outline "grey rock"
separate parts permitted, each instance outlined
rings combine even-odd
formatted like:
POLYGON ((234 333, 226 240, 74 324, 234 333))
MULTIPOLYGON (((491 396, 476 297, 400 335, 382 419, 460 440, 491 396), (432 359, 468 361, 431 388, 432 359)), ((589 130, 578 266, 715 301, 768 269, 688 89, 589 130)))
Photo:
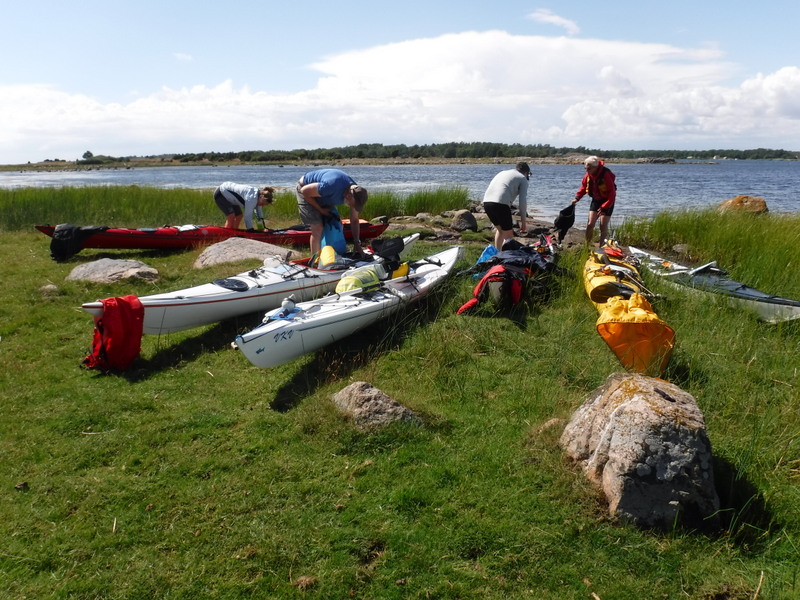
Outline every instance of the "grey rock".
POLYGON ((157 270, 140 261, 134 260, 124 260, 104 258, 92 262, 79 265, 72 270, 66 279, 89 281, 97 283, 110 283, 126 279, 138 279, 151 282, 158 280, 159 274, 157 270))
POLYGON ((474 215, 471 211, 465 209, 463 210, 455 211, 453 215, 451 225, 452 229, 460 232, 463 231, 477 231, 478 229, 477 221, 474 215))
POLYGON ((351 418, 356 426, 361 429, 366 429, 383 426, 399 421, 422 424, 422 420, 415 412, 401 404, 367 382, 357 381, 333 395, 332 400, 340 412, 351 418))
POLYGON ((277 256, 288 260, 293 250, 272 244, 244 238, 230 238, 207 247, 195 261, 194 268, 202 268, 218 264, 238 262, 249 259, 256 259, 263 260, 270 257, 277 256))
POLYGON ((679 521, 691 526, 712 528, 718 525, 719 499, 714 486, 711 446, 705 430, 704 418, 694 398, 676 386, 663 380, 636 374, 612 374, 574 414, 562 433, 560 444, 567 454, 582 467, 587 477, 602 490, 608 500, 610 513, 621 520, 638 526, 669 528, 679 521))

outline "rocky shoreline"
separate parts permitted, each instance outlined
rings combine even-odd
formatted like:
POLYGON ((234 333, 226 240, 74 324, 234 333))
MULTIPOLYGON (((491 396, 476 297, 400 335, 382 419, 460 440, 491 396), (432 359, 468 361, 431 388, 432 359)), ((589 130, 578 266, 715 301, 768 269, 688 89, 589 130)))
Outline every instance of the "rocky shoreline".
MULTIPOLYGON (((484 244, 492 243, 494 232, 494 227, 483 212, 477 211, 473 213, 476 224, 475 234, 485 234, 485 240, 465 240, 461 229, 452 225, 459 219, 457 214, 464 211, 449 211, 439 215, 421 214, 413 216, 400 216, 387 219, 389 223, 388 231, 402 232, 411 229, 423 229, 429 232, 424 239, 431 241, 465 244, 475 243, 484 244)), ((525 236, 520 235, 518 227, 515 227, 515 239, 523 243, 530 243, 536 240, 542 235, 550 234, 554 235, 554 223, 529 217, 527 221, 527 232, 525 236)), ((568 230, 560 245, 564 250, 585 244, 585 229, 574 226, 568 230)))

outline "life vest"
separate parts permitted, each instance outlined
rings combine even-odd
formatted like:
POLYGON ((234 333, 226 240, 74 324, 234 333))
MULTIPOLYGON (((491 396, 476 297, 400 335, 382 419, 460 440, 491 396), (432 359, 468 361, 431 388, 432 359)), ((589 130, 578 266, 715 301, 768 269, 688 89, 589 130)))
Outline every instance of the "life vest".
POLYGON ((584 192, 589 195, 592 199, 599 199, 604 201, 608 199, 609 195, 609 189, 606 180, 606 173, 608 173, 615 190, 617 189, 615 181, 615 174, 604 166, 602 166, 598 171, 595 176, 587 176, 584 192), (595 185, 592 185, 593 181, 595 185))
POLYGON ((112 297, 101 300, 103 307, 103 315, 95 319, 95 326, 91 351, 81 363, 87 368, 103 370, 127 370, 140 353, 143 328, 144 309, 140 300, 134 295, 119 297, 112 297))

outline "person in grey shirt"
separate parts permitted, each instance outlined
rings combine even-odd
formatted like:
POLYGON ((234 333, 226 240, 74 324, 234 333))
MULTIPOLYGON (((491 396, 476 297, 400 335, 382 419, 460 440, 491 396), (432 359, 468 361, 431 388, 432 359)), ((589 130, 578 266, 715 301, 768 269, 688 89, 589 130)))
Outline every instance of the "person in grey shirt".
POLYGON ((266 228, 262 207, 272 203, 275 188, 271 187, 259 188, 255 186, 240 184, 228 181, 221 184, 214 192, 214 201, 226 217, 225 227, 239 230, 243 217, 247 231, 255 231, 253 220, 253 212, 262 221, 262 225, 266 228))
POLYGON ((483 206, 486 213, 495 228, 494 246, 500 251, 505 241, 514 238, 512 213, 511 208, 514 201, 518 199, 520 218, 520 235, 527 235, 527 196, 531 171, 529 165, 525 162, 518 162, 514 169, 510 169, 499 172, 491 181, 484 195, 483 206))

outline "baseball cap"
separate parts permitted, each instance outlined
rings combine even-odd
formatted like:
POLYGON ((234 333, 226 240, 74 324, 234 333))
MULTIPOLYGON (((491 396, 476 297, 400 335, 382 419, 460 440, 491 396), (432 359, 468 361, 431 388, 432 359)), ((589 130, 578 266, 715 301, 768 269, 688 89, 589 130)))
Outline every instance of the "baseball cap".
POLYGON ((530 168, 527 162, 518 162, 516 165, 516 170, 528 176, 531 172, 530 168))
POLYGON ((360 186, 356 185, 355 186, 351 186, 351 188, 355 202, 354 203, 354 207, 356 211, 361 212, 366 204, 368 199, 368 193, 366 189, 360 186))

